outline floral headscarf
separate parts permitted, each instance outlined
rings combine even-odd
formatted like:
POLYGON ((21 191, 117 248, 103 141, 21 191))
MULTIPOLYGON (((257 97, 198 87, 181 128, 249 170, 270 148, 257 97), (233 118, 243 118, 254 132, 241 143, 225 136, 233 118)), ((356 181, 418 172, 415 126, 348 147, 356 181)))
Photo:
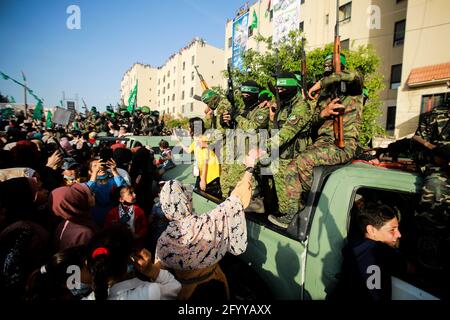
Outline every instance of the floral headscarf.
POLYGON ((156 260, 160 262, 167 267, 178 270, 195 270, 210 267, 222 259, 227 252, 238 255, 246 251, 247 243, 247 230, 244 209, 238 197, 232 196, 227 199, 215 209, 207 213, 200 215, 194 214, 192 210, 192 197, 186 189, 180 182, 173 180, 167 182, 162 189, 160 195, 161 207, 170 224, 160 237, 157 244, 156 253, 156 260))

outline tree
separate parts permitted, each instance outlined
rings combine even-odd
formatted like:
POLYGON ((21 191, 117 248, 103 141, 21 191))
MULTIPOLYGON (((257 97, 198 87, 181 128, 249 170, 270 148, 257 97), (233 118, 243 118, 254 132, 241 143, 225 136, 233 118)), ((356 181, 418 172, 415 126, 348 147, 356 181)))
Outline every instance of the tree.
MULTIPOLYGON (((267 50, 264 54, 251 49, 247 50, 243 56, 243 70, 232 69, 232 73, 236 89, 240 83, 250 79, 254 80, 266 88, 269 81, 274 82, 277 71, 301 71, 301 33, 298 31, 292 31, 289 35, 286 41, 280 44, 277 48, 273 47, 271 37, 266 38, 262 36, 257 36, 256 40, 261 46, 265 46, 267 50)), ((378 68, 380 64, 380 59, 371 45, 367 46, 361 46, 354 50, 342 50, 347 58, 348 68, 360 72, 364 79, 364 85, 368 90, 369 99, 364 107, 360 138, 361 145, 366 146, 375 135, 384 134, 384 131, 378 121, 381 114, 380 108, 383 102, 380 99, 380 92, 384 89, 383 76, 379 73, 378 68)), ((309 87, 322 78, 324 61, 325 57, 333 52, 333 44, 329 43, 323 48, 317 48, 307 53, 307 81, 309 87)), ((224 75, 228 78, 228 74, 224 70, 224 75)))

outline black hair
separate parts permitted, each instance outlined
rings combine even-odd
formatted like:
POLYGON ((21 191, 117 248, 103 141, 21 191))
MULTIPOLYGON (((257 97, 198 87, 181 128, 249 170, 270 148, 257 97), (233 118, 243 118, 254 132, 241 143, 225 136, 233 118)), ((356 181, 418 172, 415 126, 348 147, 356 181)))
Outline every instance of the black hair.
POLYGON ((88 266, 92 279, 92 285, 96 300, 107 300, 108 296, 108 282, 112 280, 120 281, 126 273, 130 255, 133 253, 133 236, 130 230, 125 226, 118 225, 110 228, 106 228, 95 235, 91 240, 88 246, 88 253, 87 260, 88 266), (98 248, 103 248, 107 251, 102 253, 95 255, 94 254, 98 248))
POLYGON ((395 218, 399 218, 397 211, 386 205, 378 204, 380 203, 371 202, 359 210, 358 217, 358 221, 360 230, 364 235, 366 232, 366 226, 371 225, 377 229, 379 229, 383 226, 389 221, 395 218))
POLYGON ((194 117, 189 119, 189 126, 192 132, 195 132, 195 129, 199 122, 201 125, 201 133, 202 135, 205 131, 204 123, 202 119, 199 117, 194 117))
POLYGON ((126 148, 118 148, 113 151, 113 158, 117 165, 117 167, 128 171, 128 167, 127 169, 128 164, 132 161, 132 152, 130 149, 126 148))
POLYGON ((68 297, 76 299, 68 290, 67 285, 67 281, 70 275, 68 267, 73 266, 77 266, 81 269, 85 263, 87 246, 77 246, 59 252, 53 255, 45 265, 39 269, 36 270, 29 276, 26 288, 26 299, 31 301, 46 300, 57 300, 68 299, 68 297))
POLYGON ((167 141, 163 139, 159 142, 159 147, 160 147, 165 149, 169 147, 169 145, 168 141, 167 141))

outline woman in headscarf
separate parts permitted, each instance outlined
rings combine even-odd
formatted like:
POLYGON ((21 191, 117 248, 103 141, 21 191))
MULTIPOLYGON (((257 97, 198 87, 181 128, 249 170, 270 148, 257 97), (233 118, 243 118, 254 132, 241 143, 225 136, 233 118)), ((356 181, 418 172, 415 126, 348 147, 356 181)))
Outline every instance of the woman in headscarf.
POLYGON ((15 222, 22 220, 30 220, 39 222, 43 222, 44 216, 38 213, 38 209, 47 202, 48 196, 48 191, 42 188, 41 182, 35 177, 17 177, 9 176, 8 180, 0 182, 0 231, 5 227, 15 222))
POLYGON ((54 214, 64 219, 57 227, 55 233, 55 242, 56 250, 59 251, 75 246, 86 245, 93 236, 95 228, 95 224, 89 210, 95 205, 95 196, 86 184, 74 184, 76 185, 61 187, 53 190, 50 197, 50 204, 54 214))
POLYGON ((193 214, 192 201, 192 196, 180 182, 173 180, 166 183, 161 191, 160 198, 162 210, 170 223, 158 240, 156 251, 156 261, 161 263, 163 268, 172 269, 178 281, 182 282, 182 289, 177 299, 188 300, 198 285, 213 280, 221 281, 228 298, 229 292, 226 277, 218 263, 228 251, 234 255, 242 254, 247 248, 247 231, 244 210, 249 204, 252 192, 251 180, 254 163, 254 159, 246 161, 248 168, 242 179, 228 198, 215 209, 202 215, 193 214))

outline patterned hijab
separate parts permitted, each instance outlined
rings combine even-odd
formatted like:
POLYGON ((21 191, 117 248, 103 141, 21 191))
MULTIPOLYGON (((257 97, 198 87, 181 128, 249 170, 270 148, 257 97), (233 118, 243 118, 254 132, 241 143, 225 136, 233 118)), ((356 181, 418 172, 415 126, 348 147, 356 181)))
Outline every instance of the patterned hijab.
POLYGON ((215 209, 207 213, 200 215, 194 214, 192 210, 192 197, 186 189, 180 182, 173 180, 167 182, 161 190, 160 197, 161 207, 170 224, 160 237, 157 244, 156 253, 156 260, 161 261, 164 266, 178 270, 195 270, 210 267, 222 259, 227 252, 237 255, 244 253, 247 246, 247 231, 244 210, 239 198, 232 196, 227 199, 215 209))

